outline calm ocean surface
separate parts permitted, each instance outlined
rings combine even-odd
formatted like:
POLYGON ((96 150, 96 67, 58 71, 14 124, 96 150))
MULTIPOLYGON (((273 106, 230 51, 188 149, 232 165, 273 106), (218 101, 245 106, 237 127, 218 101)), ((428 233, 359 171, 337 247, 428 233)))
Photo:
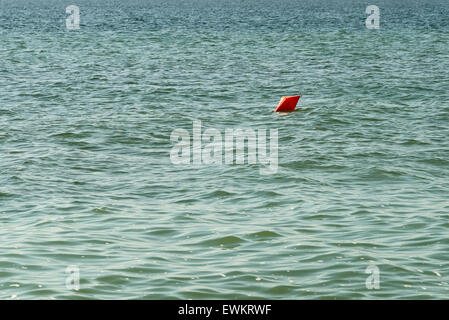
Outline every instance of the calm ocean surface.
POLYGON ((237 1, 43 1, 0 1, 0 299, 217 299, 258 298, 287 299, 449 299, 449 1, 237 1), (279 129, 279 162, 277 174, 260 175, 259 164, 176 166, 170 162, 171 132, 179 127, 192 133, 192 120, 201 120, 203 129, 252 128, 279 129), (282 95, 302 94, 299 111, 289 114, 271 113, 282 95), (80 7, 81 30, 66 31, 66 7, 72 3, 80 7), (365 8, 372 3, 380 7, 380 30, 367 30, 365 8), (366 288, 367 267, 373 264, 379 269, 380 290, 366 288), (80 269, 80 290, 67 288, 67 266, 80 269))

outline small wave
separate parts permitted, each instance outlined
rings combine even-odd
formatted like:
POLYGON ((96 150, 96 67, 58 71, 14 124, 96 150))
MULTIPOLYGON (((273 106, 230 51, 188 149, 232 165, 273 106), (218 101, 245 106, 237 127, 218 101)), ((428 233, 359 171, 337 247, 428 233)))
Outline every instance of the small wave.
POLYGON ((263 230, 265 231, 261 231, 249 234, 248 237, 253 239, 260 240, 272 239, 273 238, 281 237, 281 235, 273 231, 267 230, 263 230))
POLYGON ((158 229, 160 230, 156 230, 148 232, 147 235, 154 236, 166 236, 173 235, 179 232, 173 229, 158 229))
POLYGON ((200 245, 204 246, 213 247, 217 247, 215 246, 222 247, 231 248, 236 247, 246 242, 245 240, 239 237, 235 236, 227 236, 225 237, 212 239, 201 242, 200 245))
POLYGON ((14 197, 14 196, 13 194, 0 192, 0 198, 7 198, 14 197))
POLYGON ((204 198, 224 198, 229 197, 234 195, 234 193, 223 190, 216 190, 207 194, 204 198))

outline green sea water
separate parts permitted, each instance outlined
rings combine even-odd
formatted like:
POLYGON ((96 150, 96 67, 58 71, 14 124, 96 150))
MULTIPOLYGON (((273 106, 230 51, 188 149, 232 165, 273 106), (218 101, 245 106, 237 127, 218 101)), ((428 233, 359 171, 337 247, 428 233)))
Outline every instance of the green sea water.
POLYGON ((0 299, 449 299, 449 3, 445 1, 236 1, 77 1, 0 1, 0 299), (185 129, 192 133, 193 120, 201 121, 203 129, 214 128, 224 133, 227 128, 278 129, 278 171, 272 175, 260 175, 260 164, 174 165, 170 160, 172 130, 185 129), (302 93, 298 111, 288 114, 271 113, 281 96, 302 93), (66 30, 66 7, 73 3, 80 7, 80 30, 66 30), (367 30, 365 8, 372 3, 380 7, 380 30, 367 30), (79 290, 67 287, 67 266, 79 268, 79 290), (378 268, 379 288, 369 289, 366 285, 368 266, 378 268))

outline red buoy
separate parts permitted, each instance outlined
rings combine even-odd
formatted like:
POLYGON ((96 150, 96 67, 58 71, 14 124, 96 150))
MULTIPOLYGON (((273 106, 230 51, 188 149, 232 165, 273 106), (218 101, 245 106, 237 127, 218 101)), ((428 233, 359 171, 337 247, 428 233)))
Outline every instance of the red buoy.
POLYGON ((299 95, 295 96, 283 96, 280 101, 278 106, 277 107, 274 111, 275 112, 290 112, 294 111, 297 104, 301 96, 302 95, 299 95))

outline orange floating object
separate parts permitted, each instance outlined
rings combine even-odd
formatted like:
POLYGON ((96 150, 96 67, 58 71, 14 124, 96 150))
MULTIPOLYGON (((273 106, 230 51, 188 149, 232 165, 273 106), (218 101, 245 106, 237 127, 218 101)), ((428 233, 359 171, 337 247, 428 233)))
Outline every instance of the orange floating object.
POLYGON ((295 96, 283 96, 280 101, 278 106, 277 107, 274 111, 275 112, 290 112, 294 111, 297 104, 301 96, 302 95, 299 95, 295 96))

